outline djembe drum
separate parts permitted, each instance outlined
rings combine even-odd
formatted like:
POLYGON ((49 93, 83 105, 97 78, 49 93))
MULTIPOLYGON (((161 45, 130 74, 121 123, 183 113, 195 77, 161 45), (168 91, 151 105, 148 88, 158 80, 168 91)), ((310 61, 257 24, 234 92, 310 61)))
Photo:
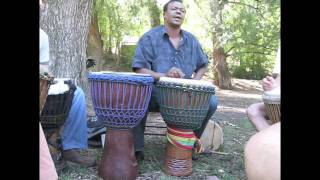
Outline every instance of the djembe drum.
POLYGON ((44 72, 40 72, 39 77, 40 82, 39 93, 39 104, 40 112, 39 110, 40 114, 41 114, 41 113, 46 101, 49 88, 51 83, 53 79, 53 77, 49 76, 49 74, 44 72))
POLYGON ((76 86, 72 83, 70 79, 66 78, 55 78, 52 85, 51 86, 48 93, 47 99, 40 117, 40 121, 43 127, 51 127, 55 128, 59 127, 64 124, 70 110, 72 103, 74 92, 76 90, 76 86))
POLYGON ((262 98, 266 108, 266 113, 268 117, 271 121, 273 124, 279 122, 281 119, 280 103, 281 99, 280 96, 280 87, 278 88, 276 88, 270 91, 265 91, 262 96, 262 98))
POLYGON ((40 121, 44 130, 47 140, 50 152, 52 157, 55 161, 59 160, 62 147, 61 143, 61 139, 60 132, 62 127, 66 120, 71 107, 74 94, 76 87, 71 81, 70 79, 66 78, 55 78, 51 86, 50 86, 46 102, 40 116, 40 121))
POLYGON ((210 100, 211 96, 215 94, 215 89, 212 83, 200 80, 181 79, 165 77, 161 77, 156 86, 159 90, 160 96, 159 95, 160 112, 168 127, 167 130, 167 136, 168 142, 166 148, 166 154, 164 166, 166 174, 177 176, 187 176, 192 174, 192 152, 194 144, 197 139, 193 131, 201 127, 203 121, 208 113, 210 100))
POLYGON ((137 163, 134 152, 132 128, 138 124, 144 116, 147 110, 148 104, 150 100, 152 87, 154 80, 150 75, 131 73, 99 72, 91 72, 88 77, 91 87, 92 99, 95 111, 99 121, 101 121, 107 128, 104 149, 101 161, 98 170, 98 175, 104 179, 127 179, 134 179, 138 176, 137 167, 137 163))

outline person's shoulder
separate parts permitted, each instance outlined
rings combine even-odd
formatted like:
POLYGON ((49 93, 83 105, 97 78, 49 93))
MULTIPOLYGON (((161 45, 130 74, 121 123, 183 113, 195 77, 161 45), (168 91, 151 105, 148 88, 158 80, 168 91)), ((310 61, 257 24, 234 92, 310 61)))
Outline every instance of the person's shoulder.
POLYGON ((195 35, 192 34, 192 33, 182 29, 182 31, 184 35, 185 37, 186 35, 186 38, 196 42, 198 42, 198 40, 195 35))
POLYGON ((146 32, 141 36, 140 41, 141 41, 152 38, 159 37, 163 31, 163 26, 160 25, 160 26, 155 27, 146 32))

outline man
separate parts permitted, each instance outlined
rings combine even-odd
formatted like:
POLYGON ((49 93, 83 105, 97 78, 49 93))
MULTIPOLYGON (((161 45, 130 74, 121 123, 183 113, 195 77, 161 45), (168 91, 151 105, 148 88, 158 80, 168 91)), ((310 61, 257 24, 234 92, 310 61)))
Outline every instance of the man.
MULTIPOLYGON (((87 132, 86 109, 85 96, 83 90, 78 86, 73 97, 72 105, 62 130, 61 138, 62 142, 62 156, 63 160, 68 161, 82 165, 88 167, 96 165, 96 160, 93 158, 84 156, 80 154, 79 150, 87 148, 87 132)), ((40 71, 44 70, 50 73, 49 64, 49 40, 47 34, 40 28, 40 71)), ((47 2, 43 0, 40 0, 40 9, 41 11, 40 16, 44 13, 47 7, 47 2)))
MULTIPOLYGON (((208 59, 201 47, 197 39, 190 33, 181 29, 181 26, 184 20, 186 10, 181 0, 171 0, 165 4, 163 9, 164 21, 164 25, 159 26, 152 29, 143 35, 139 40, 132 63, 132 67, 135 72, 149 74, 157 80, 161 77, 183 78, 190 79, 200 80, 207 70, 208 63, 208 59)), ((134 139, 134 143, 137 159, 143 159, 144 141, 144 133, 146 121, 148 113, 146 114, 140 123, 133 129, 134 139)), ((197 138, 200 138, 209 120, 217 108, 217 100, 216 96, 212 96, 208 113, 200 129, 195 131, 197 138)), ((152 91, 151 99, 149 105, 148 111, 152 111, 159 112, 159 104, 158 99, 159 93, 155 86, 152 91)))

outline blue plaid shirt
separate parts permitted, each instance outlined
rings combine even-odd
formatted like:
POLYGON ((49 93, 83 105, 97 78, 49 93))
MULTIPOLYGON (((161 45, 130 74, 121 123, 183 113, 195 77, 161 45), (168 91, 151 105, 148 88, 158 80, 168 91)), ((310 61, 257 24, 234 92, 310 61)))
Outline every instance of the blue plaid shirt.
POLYGON ((193 73, 203 67, 208 66, 208 60, 207 56, 203 51, 197 39, 191 33, 181 30, 181 38, 180 43, 178 49, 175 49, 169 39, 165 26, 161 25, 161 26, 156 27, 147 32, 140 38, 136 48, 135 53, 132 64, 132 69, 139 68, 144 68, 149 69, 155 72, 162 73, 166 73, 173 67, 180 68, 185 75, 184 79, 185 78, 190 79, 193 73))

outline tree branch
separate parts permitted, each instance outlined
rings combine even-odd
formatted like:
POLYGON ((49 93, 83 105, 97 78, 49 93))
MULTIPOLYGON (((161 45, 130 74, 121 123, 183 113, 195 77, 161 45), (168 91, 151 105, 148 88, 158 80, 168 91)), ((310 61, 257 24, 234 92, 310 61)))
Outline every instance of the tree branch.
POLYGON ((231 50, 235 48, 235 46, 232 47, 228 50, 227 50, 225 54, 228 54, 231 50))
POLYGON ((226 3, 238 4, 242 5, 255 9, 258 14, 264 19, 265 19, 265 18, 258 7, 255 7, 252 5, 240 2, 232 1, 228 1, 224 3, 226 3))

